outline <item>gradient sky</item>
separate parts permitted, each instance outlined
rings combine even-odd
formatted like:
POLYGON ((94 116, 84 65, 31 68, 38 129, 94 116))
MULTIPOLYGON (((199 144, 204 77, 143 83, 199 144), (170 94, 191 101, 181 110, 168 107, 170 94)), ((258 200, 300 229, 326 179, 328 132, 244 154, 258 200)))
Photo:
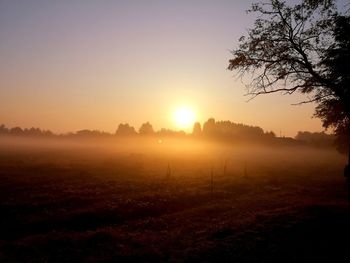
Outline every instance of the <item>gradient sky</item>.
POLYGON ((18 126, 29 128, 33 126, 58 132, 74 131, 86 128, 114 132, 120 122, 127 122, 137 128, 145 121, 150 121, 155 129, 166 128, 176 129, 172 119, 173 110, 182 105, 188 105, 194 109, 201 124, 210 117, 217 119, 261 126, 265 130, 272 130, 278 135, 294 136, 298 130, 322 131, 320 120, 312 118, 314 105, 294 106, 290 105, 302 100, 302 96, 265 95, 246 103, 244 84, 226 69, 230 55, 230 50, 237 47, 237 40, 254 21, 254 16, 244 13, 250 6, 251 1, 213 0, 146 0, 110 1, 77 0, 43 1, 0 0, 0 121, 9 127, 18 126))

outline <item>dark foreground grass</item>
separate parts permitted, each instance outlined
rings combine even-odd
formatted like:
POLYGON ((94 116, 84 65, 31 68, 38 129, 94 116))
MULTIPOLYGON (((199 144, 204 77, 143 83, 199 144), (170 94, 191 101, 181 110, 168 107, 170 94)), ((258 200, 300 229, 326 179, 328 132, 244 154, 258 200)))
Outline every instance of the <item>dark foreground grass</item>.
POLYGON ((0 262, 227 262, 350 262, 350 206, 347 202, 342 169, 345 159, 333 152, 303 149, 265 150, 256 151, 252 154, 238 154, 236 149, 219 156, 196 156, 137 154, 101 154, 62 150, 8 150, 0 152, 0 262), (169 162, 171 166, 171 175, 166 173, 169 162), (214 179, 212 186, 210 177, 212 171, 214 179), (227 166, 223 170, 223 159, 227 166))

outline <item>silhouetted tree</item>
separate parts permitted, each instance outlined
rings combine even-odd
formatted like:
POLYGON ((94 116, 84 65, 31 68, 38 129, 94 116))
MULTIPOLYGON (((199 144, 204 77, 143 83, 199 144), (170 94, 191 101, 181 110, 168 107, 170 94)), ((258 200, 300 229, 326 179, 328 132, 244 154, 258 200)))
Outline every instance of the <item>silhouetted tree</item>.
POLYGON ((154 131, 152 126, 149 122, 145 122, 147 123, 142 124, 139 130, 139 134, 144 135, 153 135, 154 133, 154 131))
POLYGON ((263 129, 259 127, 255 126, 251 126, 247 125, 234 123, 230 121, 216 121, 212 118, 204 123, 202 132, 203 136, 227 141, 234 141, 243 140, 247 141, 251 140, 258 141, 263 141, 268 138, 272 138, 275 137, 273 133, 264 133, 263 129))
POLYGON ((175 137, 177 136, 178 137, 182 137, 186 136, 186 133, 183 131, 176 131, 169 129, 161 128, 161 130, 156 132, 158 134, 156 135, 168 137, 170 136, 175 137))
POLYGON ((299 140, 305 142, 310 145, 320 147, 329 147, 334 145, 334 139, 335 141, 334 135, 330 135, 325 133, 325 132, 313 132, 303 131, 299 131, 295 137, 296 140, 299 140))
MULTIPOLYGON (((233 57, 229 62, 228 68, 236 71, 240 74, 252 73, 253 78, 248 87, 248 93, 254 97, 258 95, 279 92, 290 94, 296 92, 300 92, 309 96, 307 100, 300 103, 316 102, 317 106, 315 115, 321 119, 325 128, 331 127, 339 137, 347 138, 346 143, 349 148, 350 118, 350 112, 349 77, 350 67, 348 66, 350 45, 349 40, 349 16, 336 9, 336 1, 304 0, 299 4, 289 5, 280 0, 271 0, 264 3, 253 4, 250 12, 255 12, 258 16, 253 27, 248 32, 248 36, 240 38, 240 44, 238 48, 232 51, 233 57)), ((350 164, 350 147, 348 150, 350 164)))
POLYGON ((116 135, 125 136, 130 136, 135 135, 137 134, 134 127, 130 126, 130 125, 126 123, 124 124, 119 124, 118 129, 116 131, 116 135))
POLYGON ((23 128, 17 127, 12 128, 10 130, 10 134, 13 135, 17 135, 15 136, 22 135, 24 134, 24 131, 21 129, 23 128))
POLYGON ((97 130, 93 130, 83 129, 85 130, 80 130, 75 133, 75 136, 82 137, 96 137, 108 136, 112 135, 110 134, 109 133, 97 130))
POLYGON ((215 119, 213 118, 211 118, 207 120, 203 125, 203 135, 208 136, 214 136, 216 132, 215 131, 215 119))
POLYGON ((33 136, 41 136, 42 134, 42 133, 41 129, 32 127, 33 128, 27 129, 25 129, 24 132, 26 135, 33 136))
POLYGON ((265 134, 267 137, 274 138, 276 137, 275 133, 272 131, 268 132, 265 132, 265 134))
POLYGON ((50 131, 50 130, 46 130, 42 132, 42 135, 47 137, 51 137, 54 136, 53 132, 50 131))
POLYGON ((199 122, 195 122, 193 128, 193 132, 191 133, 195 136, 200 136, 202 132, 200 123, 199 122))
MULTIPOLYGON (((347 151, 350 147, 350 70, 349 66, 350 56, 350 17, 340 16, 335 20, 335 29, 333 33, 336 42, 326 51, 325 59, 321 62, 327 67, 326 76, 334 85, 334 89, 330 95, 319 103, 316 108, 316 116, 322 119, 324 128, 332 127, 338 136, 337 139, 338 149, 342 152, 347 151)), ((349 152, 349 165, 350 163, 350 150, 349 152)))

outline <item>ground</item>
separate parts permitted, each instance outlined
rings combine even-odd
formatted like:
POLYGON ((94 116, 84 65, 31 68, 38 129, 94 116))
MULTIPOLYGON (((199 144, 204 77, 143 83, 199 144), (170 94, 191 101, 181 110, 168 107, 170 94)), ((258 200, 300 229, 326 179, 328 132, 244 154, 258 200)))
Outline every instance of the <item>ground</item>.
POLYGON ((346 198, 345 180, 342 175, 345 158, 332 150, 312 149, 305 147, 262 148, 228 147, 221 151, 192 152, 187 149, 164 153, 148 151, 105 151, 93 148, 15 147, 4 145, 0 152, 0 262, 219 262, 350 262, 350 205, 346 198))

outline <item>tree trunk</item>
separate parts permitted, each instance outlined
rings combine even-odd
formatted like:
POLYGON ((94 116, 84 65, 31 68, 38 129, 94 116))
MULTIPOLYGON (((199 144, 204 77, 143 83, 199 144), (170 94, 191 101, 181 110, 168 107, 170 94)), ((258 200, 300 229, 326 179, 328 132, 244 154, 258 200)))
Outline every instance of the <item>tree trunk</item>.
POLYGON ((344 175, 346 179, 347 193, 347 197, 350 202, 350 145, 349 143, 348 154, 348 164, 345 166, 344 171, 344 175))
POLYGON ((350 166, 350 144, 349 142, 348 153, 348 164, 346 165, 350 166))

